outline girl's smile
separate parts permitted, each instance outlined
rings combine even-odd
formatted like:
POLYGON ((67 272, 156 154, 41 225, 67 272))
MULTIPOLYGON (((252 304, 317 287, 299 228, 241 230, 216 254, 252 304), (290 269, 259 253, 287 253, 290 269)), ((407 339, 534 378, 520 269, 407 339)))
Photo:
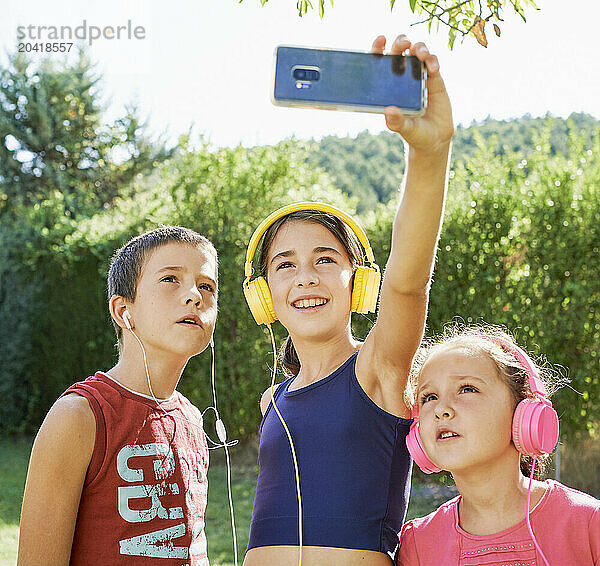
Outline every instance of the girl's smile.
POLYGON ((325 305, 328 301, 328 299, 319 296, 311 295, 304 295, 292 301, 292 305, 294 308, 306 311, 313 311, 318 310, 318 307, 325 305))

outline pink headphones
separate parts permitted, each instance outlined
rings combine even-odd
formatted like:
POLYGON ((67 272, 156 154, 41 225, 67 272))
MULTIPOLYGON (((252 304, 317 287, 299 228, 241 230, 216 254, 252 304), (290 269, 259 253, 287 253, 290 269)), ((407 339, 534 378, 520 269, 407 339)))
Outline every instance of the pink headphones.
MULTIPOLYGON (((551 403, 546 397, 546 391, 537 371, 527 353, 518 346, 496 336, 486 336, 486 338, 498 344, 506 351, 512 354, 523 367, 528 377, 530 389, 535 398, 523 399, 515 409, 512 425, 512 439, 518 451, 522 454, 534 456, 552 452, 558 442, 559 428, 558 416, 551 403)), ((419 433, 418 410, 418 403, 412 407, 413 422, 406 440, 407 447, 414 461, 424 473, 428 474, 441 471, 430 459, 426 453, 419 433)))

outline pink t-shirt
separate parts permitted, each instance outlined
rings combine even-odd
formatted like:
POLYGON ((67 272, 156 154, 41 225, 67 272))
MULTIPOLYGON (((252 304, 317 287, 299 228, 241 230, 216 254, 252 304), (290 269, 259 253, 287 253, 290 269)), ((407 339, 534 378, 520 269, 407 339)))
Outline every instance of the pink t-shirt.
MULTIPOLYGON (((544 566, 544 561, 535 548, 528 531, 525 520, 499 533, 488 535, 471 535, 459 527, 458 510, 459 496, 444 504, 428 516, 410 521, 403 528, 397 566, 544 566)), ((538 544, 544 553, 551 566, 600 566, 600 500, 551 480, 547 480, 548 489, 530 514, 530 522, 538 544)))

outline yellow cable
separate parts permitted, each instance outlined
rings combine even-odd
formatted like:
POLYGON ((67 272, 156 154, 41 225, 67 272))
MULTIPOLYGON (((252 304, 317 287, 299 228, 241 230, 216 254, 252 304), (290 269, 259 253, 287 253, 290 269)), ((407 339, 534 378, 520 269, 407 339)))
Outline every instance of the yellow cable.
POLYGON ((296 478, 296 487, 298 503, 298 509, 299 517, 298 521, 299 539, 299 566, 303 565, 302 564, 303 536, 302 509, 302 505, 300 485, 299 471, 295 449, 291 434, 275 402, 274 395, 274 387, 277 365, 277 357, 275 339, 272 331, 271 324, 267 324, 270 334, 273 348, 274 358, 274 365, 271 386, 271 401, 276 412, 286 432, 290 446, 292 454, 296 478))

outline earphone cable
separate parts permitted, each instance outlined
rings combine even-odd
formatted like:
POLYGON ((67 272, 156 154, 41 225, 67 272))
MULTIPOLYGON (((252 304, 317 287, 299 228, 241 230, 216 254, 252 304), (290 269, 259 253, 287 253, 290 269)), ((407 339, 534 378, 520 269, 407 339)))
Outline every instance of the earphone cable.
POLYGON ((273 348, 274 358, 274 364, 271 383, 271 401, 276 412, 286 432, 290 446, 293 460, 296 479, 296 485, 298 504, 298 520, 299 542, 299 559, 298 566, 302 566, 303 538, 303 521, 302 504, 300 484, 299 470, 296 453, 291 434, 287 425, 275 402, 274 393, 274 389, 277 367, 277 357, 276 346, 271 324, 266 324, 270 334, 273 348))
POLYGON ((230 460, 227 441, 226 430, 223 422, 220 418, 217 407, 216 391, 215 384, 215 354, 214 341, 211 337, 210 345, 211 349, 211 381, 215 415, 217 419, 216 424, 217 435, 225 451, 226 460, 228 496, 231 520, 234 558, 234 565, 238 566, 237 540, 231 483, 231 471, 230 460))
POLYGON ((130 329, 130 331, 140 346, 142 353, 146 376, 147 380, 147 384, 152 397, 155 402, 157 406, 164 414, 168 416, 168 413, 165 411, 160 402, 156 397, 153 391, 151 384, 147 359, 146 352, 143 343, 134 331, 130 329))
POLYGON ((530 476, 527 496, 526 511, 526 524, 530 535, 535 547, 543 559, 546 566, 550 566, 550 565, 544 554, 538 544, 535 537, 531 526, 529 517, 530 509, 530 497, 534 473, 537 457, 535 454, 533 458, 530 476))
MULTIPOLYGON (((217 419, 216 424, 217 435, 222 444, 219 445, 210 439, 204 430, 203 426, 194 423, 185 418, 183 420, 195 427, 200 428, 208 440, 213 444, 215 448, 224 447, 226 459, 228 495, 232 529, 233 546, 234 556, 234 565, 238 566, 237 542, 231 484, 231 468, 228 447, 237 444, 237 440, 227 443, 226 430, 223 422, 220 418, 216 404, 215 373, 215 363, 214 342, 212 337, 210 342, 211 350, 211 381, 214 405, 207 408, 201 415, 201 421, 205 411, 212 408, 217 419)), ((151 384, 146 352, 143 343, 134 331, 131 328, 130 331, 137 341, 140 346, 142 352, 147 382, 151 395, 157 406, 166 416, 169 416, 154 393, 151 384)), ((172 418, 180 418, 174 416, 172 418)))

